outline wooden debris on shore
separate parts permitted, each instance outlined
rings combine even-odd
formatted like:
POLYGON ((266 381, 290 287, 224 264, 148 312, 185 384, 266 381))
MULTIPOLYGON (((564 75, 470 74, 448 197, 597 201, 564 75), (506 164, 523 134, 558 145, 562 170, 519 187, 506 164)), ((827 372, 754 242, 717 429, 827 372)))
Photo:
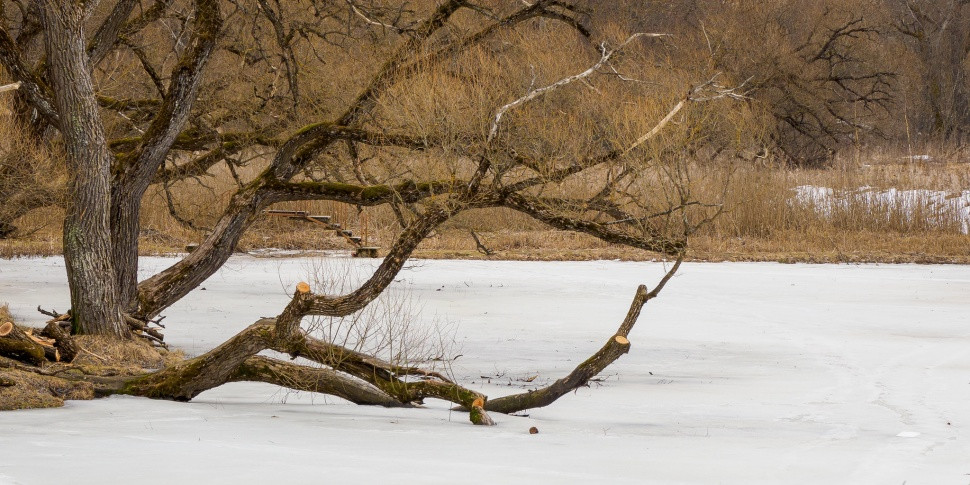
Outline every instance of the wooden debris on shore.
POLYGON ((50 362, 71 362, 78 353, 78 346, 68 332, 61 327, 58 322, 52 321, 42 330, 18 326, 11 322, 0 323, 0 355, 15 360, 36 366, 41 366, 50 362))

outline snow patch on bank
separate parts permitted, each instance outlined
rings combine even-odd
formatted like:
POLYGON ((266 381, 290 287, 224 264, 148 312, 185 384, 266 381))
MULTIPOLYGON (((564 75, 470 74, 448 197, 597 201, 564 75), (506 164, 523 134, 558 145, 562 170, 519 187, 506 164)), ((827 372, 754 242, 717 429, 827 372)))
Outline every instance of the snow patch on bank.
POLYGON ((897 188, 881 189, 866 186, 853 190, 836 190, 831 188, 808 185, 803 185, 795 188, 794 202, 809 204, 825 217, 830 217, 837 212, 843 212, 852 207, 862 207, 885 212, 887 219, 892 213, 908 215, 912 217, 929 217, 929 222, 937 224, 956 219, 961 224, 961 231, 965 234, 970 233, 970 189, 958 193, 923 189, 902 190, 897 188))

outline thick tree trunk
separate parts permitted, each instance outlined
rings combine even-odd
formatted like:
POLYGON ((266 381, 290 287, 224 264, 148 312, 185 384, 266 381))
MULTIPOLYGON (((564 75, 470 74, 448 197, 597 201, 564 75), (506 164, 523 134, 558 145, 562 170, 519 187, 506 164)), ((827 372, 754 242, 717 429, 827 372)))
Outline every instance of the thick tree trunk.
POLYGON ((121 307, 124 311, 130 313, 136 310, 138 256, 138 240, 140 229, 139 217, 142 193, 136 194, 117 194, 125 191, 125 187, 115 187, 113 191, 111 213, 111 233, 113 242, 112 257, 118 289, 118 300, 121 307))
POLYGON ((112 244, 109 220, 110 206, 110 169, 113 158, 107 146, 87 62, 84 29, 84 3, 71 1, 45 0, 42 4, 46 51, 49 62, 49 74, 54 87, 55 101, 67 156, 67 166, 70 177, 63 240, 75 330, 79 333, 126 337, 128 333, 119 304, 117 283, 111 257, 112 244))

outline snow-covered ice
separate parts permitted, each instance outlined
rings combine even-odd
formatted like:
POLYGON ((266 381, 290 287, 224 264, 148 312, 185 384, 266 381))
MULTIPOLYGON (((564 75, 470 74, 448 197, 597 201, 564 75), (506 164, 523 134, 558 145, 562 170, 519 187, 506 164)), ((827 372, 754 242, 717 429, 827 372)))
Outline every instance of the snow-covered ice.
POLYGON ((955 192, 921 189, 902 190, 897 188, 879 189, 866 186, 853 190, 836 190, 831 188, 808 185, 795 186, 793 201, 811 204, 822 216, 829 217, 838 209, 845 209, 853 206, 873 210, 887 210, 886 217, 890 217, 889 210, 894 210, 909 217, 928 217, 935 220, 928 221, 938 223, 951 220, 959 224, 963 234, 970 234, 970 190, 955 192))
MULTIPOLYGON (((203 394, 189 404, 120 397, 68 404, 64 409, 0 412, 0 483, 397 483, 721 483, 970 484, 970 267, 907 265, 786 265, 771 263, 687 263, 659 297, 649 303, 631 335, 632 351, 607 370, 606 378, 524 418, 493 414, 499 426, 478 428, 437 400, 424 409, 388 409, 353 406, 333 397, 289 392, 264 384, 232 384, 203 394)), ((639 282, 652 286, 665 271, 662 263, 419 261, 400 275, 394 291, 408 291, 422 302, 424 319, 452 322, 462 350, 454 371, 461 382, 495 396, 523 389, 523 377, 539 376, 531 385, 541 385, 562 376, 601 346, 617 327, 639 282)), ((238 257, 167 313, 167 340, 193 353, 205 351, 261 316, 275 315, 288 299, 287 293, 314 265, 308 259, 238 257)), ((62 310, 68 299, 61 259, 0 260, 0 296, 24 322, 41 323, 36 305, 62 310)), ((144 258, 146 275, 171 263, 172 258, 144 258)), ((347 260, 367 268, 375 261, 347 260)))

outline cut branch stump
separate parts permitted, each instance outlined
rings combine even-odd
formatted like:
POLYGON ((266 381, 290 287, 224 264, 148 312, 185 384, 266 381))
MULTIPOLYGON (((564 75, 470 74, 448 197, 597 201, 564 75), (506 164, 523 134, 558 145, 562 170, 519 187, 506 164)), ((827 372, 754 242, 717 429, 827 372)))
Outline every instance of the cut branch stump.
POLYGON ((476 425, 491 426, 495 425, 495 423, 492 419, 486 412, 484 408, 484 400, 478 397, 473 403, 470 408, 469 418, 472 423, 476 425))

